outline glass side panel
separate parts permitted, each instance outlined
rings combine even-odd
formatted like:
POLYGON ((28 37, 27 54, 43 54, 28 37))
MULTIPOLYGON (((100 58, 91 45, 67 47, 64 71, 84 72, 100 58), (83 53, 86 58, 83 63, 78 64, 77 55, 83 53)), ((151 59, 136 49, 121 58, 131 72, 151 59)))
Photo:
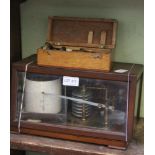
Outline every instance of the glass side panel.
MULTIPOLYGON (((61 82, 61 77, 48 75, 34 74, 27 74, 25 82, 25 86, 23 90, 24 82, 24 73, 20 72, 18 74, 19 79, 18 84, 18 95, 17 100, 18 106, 18 112, 19 114, 21 111, 21 120, 30 121, 28 122, 49 123, 55 123, 62 124, 66 122, 67 110, 67 100, 59 97, 62 95, 65 95, 65 87, 62 87, 61 82), (23 95, 23 99, 22 101, 22 97, 23 95), (21 106, 22 103, 22 108, 21 106)), ((20 115, 18 114, 18 118, 20 115)))
POLYGON ((18 90, 17 103, 18 113, 17 117, 19 117, 19 113, 21 112, 21 120, 33 122, 45 123, 54 124, 60 124, 77 127, 101 130, 125 133, 126 127, 126 120, 127 98, 127 82, 112 81, 93 79, 83 78, 79 78, 79 86, 65 86, 62 84, 63 78, 62 76, 45 75, 37 74, 32 74, 28 73, 26 77, 25 84, 25 89, 23 89, 24 81, 24 73, 20 72, 18 74, 18 90), (22 98, 23 94, 23 104, 21 109, 22 98))

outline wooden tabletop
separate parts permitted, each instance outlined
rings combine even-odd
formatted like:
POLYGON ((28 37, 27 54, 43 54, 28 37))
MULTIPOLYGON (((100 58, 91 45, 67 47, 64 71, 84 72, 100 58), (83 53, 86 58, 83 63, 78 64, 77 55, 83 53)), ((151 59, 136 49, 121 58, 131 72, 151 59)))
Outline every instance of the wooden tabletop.
POLYGON ((127 150, 121 150, 111 149, 105 146, 90 144, 85 143, 68 141, 64 140, 54 139, 42 137, 28 135, 11 133, 10 139, 11 141, 11 149, 24 150, 40 152, 43 152, 52 155, 143 155, 144 153, 144 122, 142 118, 137 124, 135 128, 134 135, 134 137, 132 141, 129 145, 127 150))

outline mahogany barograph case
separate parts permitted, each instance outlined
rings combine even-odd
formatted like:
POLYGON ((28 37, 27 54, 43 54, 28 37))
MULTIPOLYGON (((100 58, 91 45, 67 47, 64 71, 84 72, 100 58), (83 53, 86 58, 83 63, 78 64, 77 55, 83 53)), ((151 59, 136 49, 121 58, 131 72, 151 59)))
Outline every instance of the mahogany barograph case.
POLYGON ((39 48, 37 52, 37 64, 41 66, 52 66, 65 68, 80 69, 87 69, 107 71, 111 70, 111 57, 112 51, 115 47, 116 41, 116 37, 117 21, 110 19, 93 19, 61 17, 48 17, 48 33, 47 42, 49 46, 46 46, 47 44, 42 48, 39 48))
POLYGON ((137 83, 142 80, 142 73, 143 69, 142 65, 138 65, 119 63, 113 63, 113 69, 109 72, 105 73, 97 71, 85 71, 69 69, 64 69, 52 67, 41 67, 36 64, 36 56, 32 56, 21 61, 13 64, 12 86, 11 105, 11 130, 20 133, 32 134, 42 136, 92 143, 106 145, 110 147, 126 148, 132 137, 134 124, 134 111, 137 83), (115 71, 121 68, 128 70, 126 73, 115 73, 115 71))
MULTIPOLYGON (((139 94, 142 83, 143 65, 124 63, 119 63, 113 62, 111 70, 106 67, 106 72, 103 71, 105 68, 98 65, 98 68, 90 58, 90 62, 80 66, 77 64, 82 64, 89 55, 95 60, 101 61, 105 54, 106 56, 110 58, 111 52, 107 54, 104 51, 114 48, 115 41, 113 37, 114 33, 114 29, 116 23, 112 20, 101 20, 103 19, 90 20, 57 17, 48 19, 53 22, 49 27, 49 34, 47 47, 38 48, 38 53, 13 64, 12 69, 11 105, 11 130, 12 132, 36 135, 54 138, 105 145, 110 147, 123 149, 126 148, 132 137, 134 125, 134 110, 136 97, 136 93, 139 94), (71 66, 74 61, 70 61, 70 56, 75 60, 78 54, 82 56, 81 61, 71 66), (99 54, 102 58, 94 58, 94 56, 99 54), (102 33, 106 34, 106 39, 104 40, 105 35, 102 35, 102 33), (104 48, 99 48, 102 43, 104 48), (58 56, 64 56, 64 60, 58 56), (52 49, 47 49, 50 45, 52 49), (102 31, 101 27, 105 27, 102 31), (51 25, 54 27, 51 29, 51 25), (52 61, 50 59, 54 57, 52 61)), ((138 100, 140 104, 140 95, 138 100)), ((109 65, 111 60, 109 59, 109 65)))

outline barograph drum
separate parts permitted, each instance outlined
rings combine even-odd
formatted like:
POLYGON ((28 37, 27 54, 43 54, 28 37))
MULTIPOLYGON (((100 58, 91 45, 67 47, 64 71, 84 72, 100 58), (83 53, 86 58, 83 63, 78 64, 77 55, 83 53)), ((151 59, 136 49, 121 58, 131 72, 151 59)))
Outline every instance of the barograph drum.
POLYGON ((25 110, 26 112, 45 113, 59 113, 61 109, 61 99, 54 95, 61 95, 61 82, 60 78, 56 77, 57 76, 53 77, 45 75, 32 74, 28 74, 25 84, 25 89, 24 100, 25 110), (46 95, 46 93, 49 93, 54 94, 52 95, 46 95))
MULTIPOLYGON (((84 120, 88 117, 90 116, 92 110, 92 106, 89 105, 81 102, 72 101, 72 115, 76 117, 81 118, 83 120, 84 120)), ((85 100, 86 101, 90 101, 91 99, 91 93, 92 95, 91 91, 85 89, 87 88, 84 86, 80 87, 79 89, 75 89, 72 93, 72 97, 85 100)))

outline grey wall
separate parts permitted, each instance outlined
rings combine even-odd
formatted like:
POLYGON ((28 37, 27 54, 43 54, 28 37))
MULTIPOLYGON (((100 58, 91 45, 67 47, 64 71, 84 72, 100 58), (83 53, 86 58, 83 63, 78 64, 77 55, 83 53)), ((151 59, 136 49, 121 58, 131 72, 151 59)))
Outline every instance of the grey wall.
POLYGON ((117 19, 119 23, 118 28, 117 41, 117 45, 116 49, 114 53, 114 60, 119 61, 139 63, 143 63, 143 34, 144 36, 143 29, 144 29, 143 22, 143 0, 102 0, 44 0, 29 0, 21 6, 22 30, 22 37, 23 57, 24 57, 36 52, 34 51, 39 47, 45 42, 47 31, 47 18, 49 15, 66 16, 90 17, 112 18, 117 19))

